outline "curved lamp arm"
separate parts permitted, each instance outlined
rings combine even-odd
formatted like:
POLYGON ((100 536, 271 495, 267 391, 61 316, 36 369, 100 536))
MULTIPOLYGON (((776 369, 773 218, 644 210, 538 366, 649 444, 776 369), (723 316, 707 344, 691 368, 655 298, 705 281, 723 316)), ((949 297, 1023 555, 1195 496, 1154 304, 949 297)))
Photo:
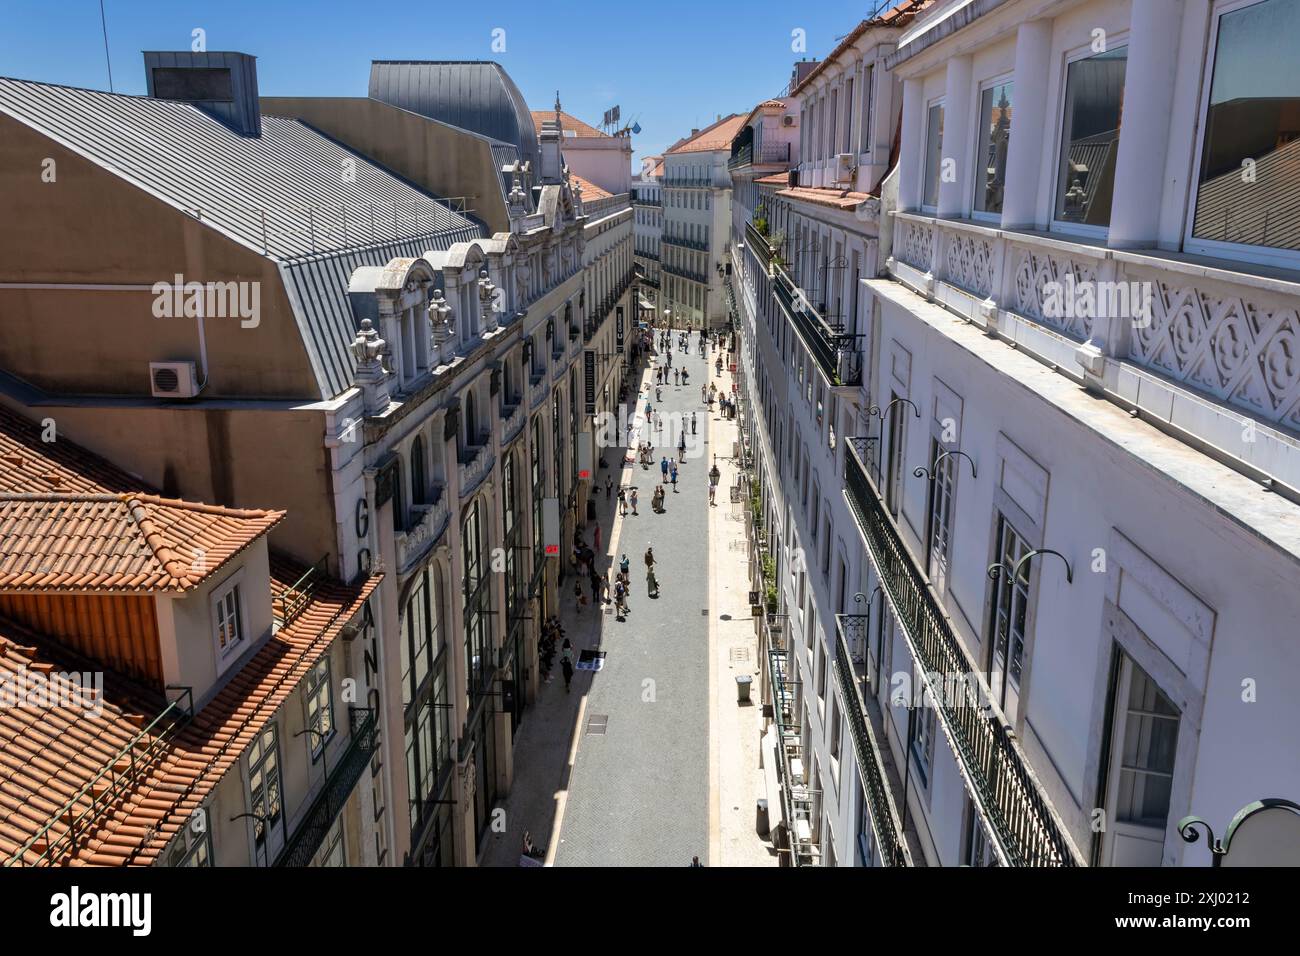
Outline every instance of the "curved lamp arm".
POLYGON ((977 478, 976 466, 972 458, 966 453, 959 450, 954 450, 943 452, 935 458, 931 470, 919 465, 913 472, 914 477, 924 477, 930 481, 934 480, 939 464, 945 457, 954 456, 959 456, 965 459, 970 463, 973 478, 977 478))
MULTIPOLYGON (((1029 551, 1019 560, 1013 569, 1012 574, 1013 581, 1018 579, 1022 567, 1032 558, 1041 554, 1051 554, 1061 559, 1065 565, 1066 571, 1067 583, 1072 584, 1072 570, 1068 560, 1059 552, 1052 549, 1043 548, 1029 551)), ((998 580, 1004 567, 1000 562, 990 565, 987 571, 988 577, 994 581, 998 580)))
POLYGON ((868 409, 868 416, 880 417, 882 424, 882 429, 885 420, 894 407, 899 404, 907 404, 914 410, 914 417, 919 418, 921 417, 919 408, 911 400, 904 398, 897 398, 890 402, 888 406, 882 411, 880 406, 876 404, 872 404, 868 409))

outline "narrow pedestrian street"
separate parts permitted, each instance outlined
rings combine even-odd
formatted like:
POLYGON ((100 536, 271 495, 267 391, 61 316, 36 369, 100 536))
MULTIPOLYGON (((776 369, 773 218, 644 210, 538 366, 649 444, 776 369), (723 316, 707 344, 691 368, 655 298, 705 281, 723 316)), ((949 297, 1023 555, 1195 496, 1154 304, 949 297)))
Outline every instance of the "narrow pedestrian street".
MULTIPOLYGON (((756 651, 749 612, 743 543, 744 521, 731 520, 732 447, 737 427, 701 401, 701 384, 731 390, 732 373, 715 374, 716 351, 701 359, 696 335, 687 354, 674 344, 673 369, 687 368, 690 383, 662 385, 662 401, 656 401, 653 365, 644 372, 636 406, 640 422, 647 400, 663 419, 663 431, 642 430, 655 445, 653 465, 621 461, 618 449, 604 454, 614 476, 614 492, 606 499, 606 468, 598 472, 595 496, 602 534, 597 569, 614 574, 624 553, 630 565, 629 613, 619 621, 612 605, 575 607, 571 574, 562 582, 563 625, 577 656, 584 650, 603 652, 599 670, 578 669, 567 694, 558 665, 522 724, 512 790, 505 802, 505 832, 491 832, 480 862, 489 866, 517 866, 523 830, 546 847, 549 866, 627 865, 686 866, 697 855, 704 865, 776 865, 776 856, 754 830, 756 800, 766 795, 757 753, 761 710, 753 703, 738 705, 735 674, 756 675, 756 651), (684 421, 689 449, 678 467, 677 491, 661 478, 661 458, 678 459, 673 421, 684 421), (639 491, 637 514, 618 515, 617 488, 639 491), (659 597, 647 596, 644 554, 654 548, 659 597), (709 504, 708 481, 715 454, 721 476, 714 508, 709 504), (653 490, 663 482, 666 494, 663 514, 652 509, 653 490), (690 414, 696 413, 697 434, 689 435, 690 414)), ((589 520, 584 537, 591 544, 595 527, 589 520)))

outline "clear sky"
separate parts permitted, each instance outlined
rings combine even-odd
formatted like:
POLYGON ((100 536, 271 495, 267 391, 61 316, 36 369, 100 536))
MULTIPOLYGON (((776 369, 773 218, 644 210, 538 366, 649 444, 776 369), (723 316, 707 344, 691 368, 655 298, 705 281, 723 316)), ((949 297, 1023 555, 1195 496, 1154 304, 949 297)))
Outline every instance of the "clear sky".
MULTIPOLYGON (((534 109, 550 108, 558 88, 565 111, 598 126, 605 110, 619 104, 624 122, 638 121, 643 131, 633 140, 637 158, 659 152, 693 128, 706 126, 720 114, 743 112, 784 89, 796 59, 824 57, 842 37, 879 4, 879 0, 832 0, 803 4, 765 0, 666 0, 618 5, 598 2, 345 2, 332 0, 103 0, 115 91, 145 93, 141 50, 190 49, 193 29, 205 30, 207 50, 233 50, 257 55, 260 91, 265 95, 365 96, 371 59, 491 59, 503 64, 534 109), (804 30, 806 53, 794 52, 792 33, 804 30), (493 31, 500 29, 505 50, 493 50, 493 31)), ((98 89, 109 89, 98 0, 0 0, 0 75, 98 89)))

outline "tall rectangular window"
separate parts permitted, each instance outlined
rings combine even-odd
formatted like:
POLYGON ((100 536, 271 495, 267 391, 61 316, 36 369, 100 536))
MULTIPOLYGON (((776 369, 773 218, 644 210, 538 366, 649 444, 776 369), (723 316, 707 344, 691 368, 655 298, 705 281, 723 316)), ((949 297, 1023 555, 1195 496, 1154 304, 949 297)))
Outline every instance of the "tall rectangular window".
POLYGON ((936 104, 928 108, 925 151, 923 206, 931 208, 937 207, 942 163, 942 152, 944 104, 936 104))
POLYGON ((977 149, 974 209, 978 212, 997 214, 1002 212, 1007 157, 1011 128, 1013 83, 1008 81, 990 86, 981 93, 979 140, 977 149))
POLYGON ((1031 549, 1026 541, 1002 514, 997 517, 997 553, 1000 571, 994 586, 994 598, 991 611, 990 684, 996 701, 1013 723, 1018 704, 1026 638, 1026 626, 1030 592, 1029 563, 1020 564, 1020 559, 1031 549))
POLYGON ((869 65, 864 70, 862 89, 860 96, 861 106, 861 123, 860 134, 861 152, 870 153, 872 149, 871 114, 873 94, 873 66, 869 65))
POLYGON ((937 592, 942 596, 945 592, 945 585, 949 558, 955 470, 953 455, 938 460, 944 449, 938 441, 931 439, 931 467, 933 474, 930 484, 927 541, 927 572, 937 592))
POLYGON ((310 738, 311 753, 313 760, 319 756, 334 733, 333 712, 332 708, 330 662, 328 656, 323 656, 309 671, 305 687, 305 693, 307 704, 307 728, 312 731, 310 738))
POLYGON ((248 751, 249 781, 251 811, 254 815, 254 829, 255 843, 260 846, 267 838, 267 827, 272 826, 281 818, 281 781, 278 751, 278 737, 276 725, 271 722, 254 740, 248 751))
POLYGON ((1193 238, 1295 250, 1300 249, 1300 70, 1296 66, 1295 41, 1300 35, 1300 0, 1263 0, 1225 13, 1218 20, 1208 104, 1206 110, 1193 228, 1193 238))
POLYGON ((1062 138, 1055 206, 1055 221, 1107 228, 1109 223, 1122 114, 1127 57, 1127 45, 1071 62, 1068 68, 1062 138))

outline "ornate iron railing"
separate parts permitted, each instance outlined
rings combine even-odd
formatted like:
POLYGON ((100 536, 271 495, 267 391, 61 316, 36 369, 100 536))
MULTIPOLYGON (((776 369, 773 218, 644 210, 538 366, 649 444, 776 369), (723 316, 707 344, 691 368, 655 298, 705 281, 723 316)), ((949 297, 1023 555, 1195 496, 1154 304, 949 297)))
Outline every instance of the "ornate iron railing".
POLYGON ((287 589, 275 601, 281 622, 284 626, 290 625, 311 601, 320 583, 325 579, 327 572, 327 556, 323 556, 310 567, 287 589))
POLYGON ((985 679, 959 641, 921 570, 913 561, 851 440, 846 450, 846 490, 849 503, 860 524, 874 568, 912 654, 928 686, 936 676, 950 687, 930 687, 930 698, 966 777, 973 799, 993 838, 996 854, 1011 866, 1078 866, 1083 861, 1037 779, 1004 716, 988 702, 994 700, 985 679), (957 683, 967 691, 959 701, 946 691, 957 683))
POLYGON ((861 355, 856 343, 861 336, 845 334, 840 326, 833 326, 826 322, 781 266, 774 266, 773 293, 808 346, 829 381, 834 385, 861 385, 862 366, 861 355))
POLYGON ((849 729, 853 742, 859 773, 870 811, 871 823, 880 857, 885 866, 910 866, 914 865, 903 834, 903 829, 885 773, 878 742, 866 714, 866 703, 855 675, 855 664, 846 632, 865 649, 867 615, 837 615, 837 638, 833 665, 843 695, 849 729))
POLYGON ((309 865, 328 834, 330 828, 345 804, 377 746, 375 714, 372 709, 349 706, 350 732, 349 744, 339 764, 330 770, 321 791, 274 862, 275 867, 303 867, 309 865))
POLYGON ((745 239, 750 249, 765 270, 771 270, 771 248, 767 238, 761 234, 750 221, 745 227, 745 239))

